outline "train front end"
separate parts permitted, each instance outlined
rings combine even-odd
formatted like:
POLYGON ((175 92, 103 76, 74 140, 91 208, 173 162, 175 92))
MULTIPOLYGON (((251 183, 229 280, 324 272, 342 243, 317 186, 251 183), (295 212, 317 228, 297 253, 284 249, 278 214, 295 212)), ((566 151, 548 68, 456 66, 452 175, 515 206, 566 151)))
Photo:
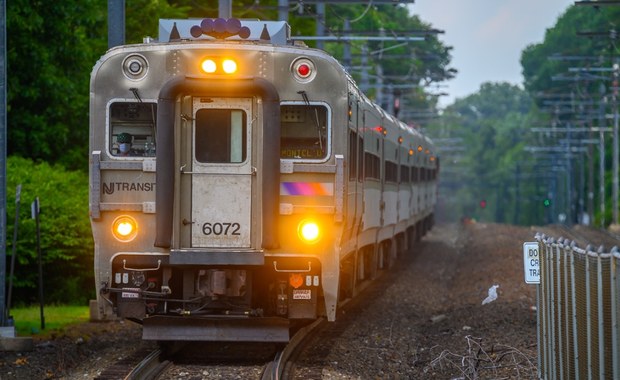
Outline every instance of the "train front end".
POLYGON ((339 65, 324 53, 290 44, 288 26, 281 22, 246 22, 206 19, 202 23, 198 20, 161 20, 159 40, 111 49, 96 65, 91 75, 90 198, 91 223, 95 241, 95 271, 100 319, 124 317, 142 323, 144 340, 288 341, 292 321, 308 321, 324 315, 333 320, 337 301, 339 221, 342 217, 342 157, 334 153, 332 124, 340 118, 345 124, 347 101, 346 77, 339 65))

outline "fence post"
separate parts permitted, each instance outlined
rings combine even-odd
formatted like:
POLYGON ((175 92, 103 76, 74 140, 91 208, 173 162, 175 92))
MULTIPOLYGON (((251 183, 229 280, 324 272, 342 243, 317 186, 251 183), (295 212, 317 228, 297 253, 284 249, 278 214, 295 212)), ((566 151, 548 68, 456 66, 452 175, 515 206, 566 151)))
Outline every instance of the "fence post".
POLYGON ((618 340, 620 332, 618 328, 618 313, 620 312, 616 298, 620 293, 618 288, 619 284, 617 274, 617 261, 620 257, 620 253, 617 247, 614 246, 611 251, 610 266, 610 279, 611 311, 612 337, 612 356, 613 378, 620 378, 620 349, 618 340))
POLYGON ((572 311, 572 325, 573 335, 574 365, 574 369, 575 377, 578 378, 579 376, 579 361, 578 359, 580 354, 579 349, 579 344, 577 322, 578 322, 577 313, 576 297, 575 274, 575 255, 571 252, 570 258, 571 260, 571 269, 570 273, 572 286, 571 287, 572 311))
POLYGON ((586 252, 585 259, 585 270, 586 304, 586 322, 585 320, 587 334, 586 332, 587 359, 587 369, 588 379, 592 379, 592 358, 591 349, 592 345, 591 338, 592 333, 591 328, 591 308, 590 285, 590 276, 589 259, 588 252, 586 252))
POLYGON ((548 324, 549 328, 548 334, 549 350, 548 359, 549 357, 548 372, 550 376, 550 379, 557 379, 557 369, 555 365, 555 361, 557 357, 556 348, 556 340, 555 333, 556 329, 555 324, 555 303, 554 286, 553 265, 554 257, 560 249, 561 239, 559 239, 558 244, 555 245, 555 249, 552 249, 548 261, 547 279, 548 283, 547 289, 549 304, 548 324))
POLYGON ((570 336, 571 324, 572 302, 570 297, 572 282, 569 276, 569 259, 572 255, 565 251, 562 260, 563 266, 561 270, 563 279, 564 323, 565 325, 563 331, 565 339, 564 346, 563 369, 565 366, 566 372, 566 377, 570 377, 570 368, 572 364, 570 363, 571 353, 571 343, 569 342, 570 336))
POLYGON ((44 305, 43 290, 43 279, 42 258, 40 242, 40 223, 39 216, 40 210, 39 203, 39 199, 37 196, 31 206, 32 217, 35 219, 36 229, 36 233, 37 247, 38 259, 39 281, 39 294, 40 310, 40 314, 41 330, 45 329, 44 305))
POLYGON ((547 247, 544 235, 536 236, 539 242, 539 253, 540 251, 539 260, 541 281, 536 287, 537 303, 536 307, 537 329, 537 334, 538 356, 537 360, 538 364, 538 378, 542 380, 543 368, 543 360, 542 360, 544 348, 542 346, 542 334, 541 330, 544 319, 541 315, 544 311, 543 306, 544 298, 542 290, 542 279, 544 267, 543 261, 546 256, 546 251, 547 247))
POLYGON ((598 342, 599 364, 599 378, 604 379, 606 378, 605 373, 605 333, 604 316, 603 293, 603 272, 601 255, 604 251, 602 246, 598 249, 596 258, 597 260, 597 302, 598 314, 597 312, 598 320, 598 342))
POLYGON ((560 279, 561 271, 560 261, 562 256, 566 253, 566 246, 564 249, 560 250, 559 249, 555 258, 555 272, 553 277, 556 285, 556 290, 554 294, 555 300, 553 304, 557 311, 555 321, 557 321, 556 329, 554 329, 554 335, 558 336, 554 339, 554 343, 557 342, 555 350, 555 355, 558 361, 556 368, 557 377, 560 379, 564 379, 563 356, 563 349, 562 328, 561 324, 563 307, 563 300, 561 296, 562 292, 561 291, 562 283, 560 279))

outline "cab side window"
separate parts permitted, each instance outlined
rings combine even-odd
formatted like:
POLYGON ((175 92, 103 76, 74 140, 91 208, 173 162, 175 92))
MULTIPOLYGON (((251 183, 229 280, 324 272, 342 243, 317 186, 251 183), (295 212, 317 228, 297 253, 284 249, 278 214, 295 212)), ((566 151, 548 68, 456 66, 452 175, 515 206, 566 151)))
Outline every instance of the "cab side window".
POLYGON ((314 160, 327 158, 328 152, 328 109, 324 105, 307 103, 301 104, 287 104, 281 105, 281 152, 280 157, 283 159, 303 159, 314 160))
POLYGON ((111 103, 109 109, 109 151, 111 155, 121 157, 125 156, 142 157, 154 157, 156 152, 155 139, 157 104, 152 102, 119 102, 111 103))

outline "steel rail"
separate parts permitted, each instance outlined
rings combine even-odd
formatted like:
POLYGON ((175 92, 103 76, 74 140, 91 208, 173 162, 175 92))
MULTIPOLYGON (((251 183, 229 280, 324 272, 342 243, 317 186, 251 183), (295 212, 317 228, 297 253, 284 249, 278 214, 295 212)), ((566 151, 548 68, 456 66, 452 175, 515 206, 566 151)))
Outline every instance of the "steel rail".
POLYGON ((172 363, 167 360, 162 360, 163 354, 161 349, 156 349, 148 355, 136 366, 130 372, 123 380, 146 380, 157 379, 160 374, 172 363))
POLYGON ((286 346, 276 354, 274 360, 266 365, 263 373, 260 380, 280 380, 286 378, 285 373, 290 358, 301 348, 301 344, 320 326, 325 322, 325 318, 319 318, 312 323, 298 330, 286 346))

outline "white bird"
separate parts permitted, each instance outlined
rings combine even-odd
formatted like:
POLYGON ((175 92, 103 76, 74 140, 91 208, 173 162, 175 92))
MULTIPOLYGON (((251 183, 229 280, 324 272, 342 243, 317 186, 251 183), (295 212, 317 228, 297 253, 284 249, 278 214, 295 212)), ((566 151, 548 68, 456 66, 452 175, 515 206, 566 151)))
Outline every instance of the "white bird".
POLYGON ((493 301, 497 299, 497 288, 500 286, 498 285, 492 285, 488 290, 488 296, 482 301, 482 305, 484 305, 493 301))

